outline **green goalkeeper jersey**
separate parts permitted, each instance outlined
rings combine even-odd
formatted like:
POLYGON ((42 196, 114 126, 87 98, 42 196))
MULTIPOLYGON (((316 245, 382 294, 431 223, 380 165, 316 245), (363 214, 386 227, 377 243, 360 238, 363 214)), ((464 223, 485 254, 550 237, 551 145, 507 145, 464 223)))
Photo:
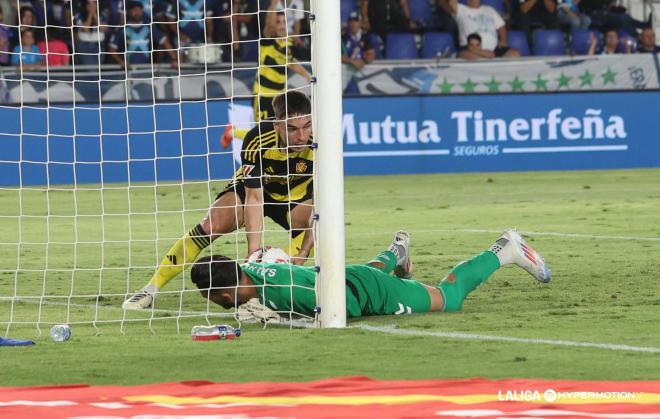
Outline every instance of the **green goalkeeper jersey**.
MULTIPOLYGON (((403 279, 390 275, 376 268, 366 265, 347 265, 346 270, 346 308, 348 317, 359 317, 365 315, 406 314, 428 312, 430 308, 430 297, 423 285, 416 281, 403 279)), ((246 263, 240 266, 256 286, 261 301, 275 311, 291 311, 295 313, 312 316, 317 305, 315 289, 315 281, 316 273, 313 267, 271 263, 246 263)))

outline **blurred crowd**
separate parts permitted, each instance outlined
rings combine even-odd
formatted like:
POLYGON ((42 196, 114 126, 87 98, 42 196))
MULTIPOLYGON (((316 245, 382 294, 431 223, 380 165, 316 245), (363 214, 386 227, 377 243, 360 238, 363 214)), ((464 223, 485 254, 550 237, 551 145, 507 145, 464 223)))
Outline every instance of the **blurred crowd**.
MULTIPOLYGON (((310 54, 310 25, 309 0, 0 0, 0 65, 21 65, 25 68, 47 66, 116 64, 123 67, 134 64, 165 63, 175 66, 181 63, 258 62, 258 41, 266 20, 265 13, 285 11, 288 35, 293 39, 293 56, 300 61, 308 61, 310 54)), ((343 34, 342 38, 343 62, 357 69, 376 59, 406 59, 448 57, 475 59, 527 55, 606 54, 644 52, 658 52, 651 16, 642 21, 632 18, 617 0, 341 0, 343 34)))
POLYGON ((302 0, 0 0, 0 65, 18 65, 36 67, 47 63, 49 67, 74 64, 83 65, 118 64, 124 67, 131 64, 168 63, 175 67, 179 62, 210 63, 258 60, 258 39, 266 20, 265 14, 278 11, 286 11, 288 35, 293 38, 293 55, 300 60, 308 60, 310 55, 309 14, 302 0))
POLYGON ((660 51, 656 43, 652 14, 641 20, 634 19, 617 0, 341 0, 343 21, 346 27, 343 43, 345 50, 343 61, 357 68, 375 59, 404 59, 456 57, 467 59, 481 59, 535 55, 655 53, 660 51))

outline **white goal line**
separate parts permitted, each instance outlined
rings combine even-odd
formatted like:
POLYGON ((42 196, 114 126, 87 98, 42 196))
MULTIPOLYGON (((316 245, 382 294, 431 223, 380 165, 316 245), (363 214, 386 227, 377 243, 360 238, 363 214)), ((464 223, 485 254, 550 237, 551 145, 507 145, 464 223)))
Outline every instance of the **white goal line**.
MULTIPOLYGON (((606 240, 641 241, 660 242, 660 237, 627 236, 603 235, 580 233, 547 232, 527 231, 519 230, 520 233, 531 236, 541 236, 585 239, 606 240)), ((411 233, 416 234, 449 233, 476 233, 481 234, 485 233, 492 234, 501 234, 505 229, 436 229, 414 230, 410 230, 411 233)), ((391 235, 391 232, 371 232, 350 233, 349 236, 363 236, 386 235, 391 235)))
POLYGON ((505 336, 498 336, 475 334, 460 332, 438 332, 409 329, 402 329, 395 326, 373 326, 366 324, 358 324, 349 327, 357 329, 388 334, 421 337, 429 337, 451 339, 505 342, 531 344, 539 344, 555 346, 576 347, 581 347, 601 349, 617 351, 624 351, 650 353, 660 353, 660 347, 644 347, 621 344, 601 343, 546 339, 540 338, 525 338, 505 336))

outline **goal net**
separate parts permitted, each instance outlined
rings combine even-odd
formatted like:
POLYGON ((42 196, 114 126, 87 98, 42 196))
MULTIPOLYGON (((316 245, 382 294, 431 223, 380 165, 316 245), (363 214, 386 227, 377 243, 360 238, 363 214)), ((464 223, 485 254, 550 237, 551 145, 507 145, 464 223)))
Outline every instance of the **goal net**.
MULTIPOLYGON (((147 285, 171 247, 207 215, 217 196, 240 170, 242 139, 248 130, 258 125, 262 104, 277 88, 264 82, 254 84, 257 73, 282 75, 285 81, 281 91, 298 90, 314 98, 317 86, 300 71, 291 71, 296 64, 316 75, 311 57, 316 41, 315 4, 294 0, 263 2, 218 0, 178 1, 160 0, 72 1, 17 3, 16 16, 5 16, 0 29, 8 34, 9 46, 0 58, 10 65, 0 67, 0 141, 3 145, 0 162, 0 326, 4 335, 18 329, 43 330, 54 324, 92 325, 95 329, 172 326, 186 332, 193 323, 231 323, 235 309, 225 310, 203 298, 190 279, 190 263, 160 289, 152 306, 142 310, 122 310, 122 302, 147 285), (283 16, 284 33, 265 33, 272 15, 283 16), (270 62, 263 49, 274 44, 285 63, 270 62)), ((247 256, 246 235, 242 228, 214 239, 198 256, 221 254, 242 262, 247 256)), ((291 233, 265 217, 261 244, 289 249, 292 245, 291 233)), ((285 318, 316 318, 293 308, 278 311, 285 318)), ((276 174, 281 182, 296 174, 294 167, 276 174)), ((240 223, 242 208, 234 204, 234 222, 240 223)), ((312 111, 315 131, 318 127, 315 97, 312 111)), ((318 191, 318 166, 314 160, 314 185, 318 191)), ((322 263, 312 255, 306 263, 309 267, 322 263)), ((316 236, 316 255, 324 254, 316 236)), ((279 145, 279 153, 288 153, 286 146, 279 145)))

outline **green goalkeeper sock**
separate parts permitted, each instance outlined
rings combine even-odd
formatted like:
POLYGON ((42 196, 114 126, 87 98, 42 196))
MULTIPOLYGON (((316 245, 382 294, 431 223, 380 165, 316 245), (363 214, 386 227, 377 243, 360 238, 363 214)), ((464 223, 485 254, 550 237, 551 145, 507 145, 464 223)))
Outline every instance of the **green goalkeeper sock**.
POLYGON ((385 250, 379 254, 376 258, 369 262, 369 265, 374 267, 378 269, 387 274, 391 273, 396 265, 397 259, 395 253, 389 250, 385 250), (384 266, 379 266, 382 264, 384 266), (376 263, 376 265, 373 264, 376 263))
POLYGON ((443 295, 444 299, 444 306, 443 311, 447 312, 460 310, 463 302, 467 295, 483 283, 500 267, 500 263, 496 255, 488 250, 466 261, 462 262, 453 268, 451 272, 443 279, 437 287, 443 295))

